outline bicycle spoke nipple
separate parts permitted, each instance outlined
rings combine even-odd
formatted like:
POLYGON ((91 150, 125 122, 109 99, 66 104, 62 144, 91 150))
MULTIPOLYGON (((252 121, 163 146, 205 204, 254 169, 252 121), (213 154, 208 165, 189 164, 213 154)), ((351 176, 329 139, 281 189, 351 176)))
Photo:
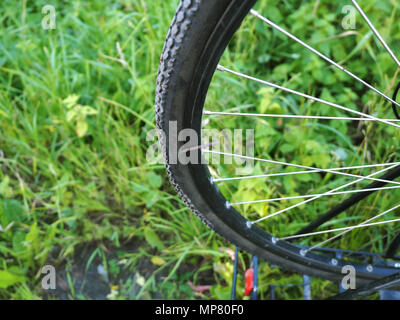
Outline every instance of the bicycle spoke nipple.
POLYGON ((250 14, 251 14, 256 17, 260 16, 259 15, 259 14, 256 10, 252 9, 250 10, 250 14))
POLYGON ((227 69, 221 65, 218 65, 217 68, 217 70, 222 71, 226 71, 227 69))

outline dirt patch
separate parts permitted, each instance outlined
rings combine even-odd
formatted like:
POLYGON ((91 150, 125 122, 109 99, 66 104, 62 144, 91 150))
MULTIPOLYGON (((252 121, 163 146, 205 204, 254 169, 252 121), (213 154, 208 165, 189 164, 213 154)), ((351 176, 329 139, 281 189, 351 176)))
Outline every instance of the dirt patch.
MULTIPOLYGON (((80 247, 67 263, 56 266, 56 290, 46 290, 43 295, 47 299, 58 299, 62 300, 77 299, 101 300, 108 299, 168 299, 169 290, 174 290, 178 293, 175 298, 182 299, 193 298, 194 293, 191 287, 192 278, 196 266, 190 263, 182 263, 169 283, 163 283, 170 271, 170 267, 155 274, 154 273, 159 267, 154 265, 149 257, 142 256, 136 260, 134 264, 127 267, 122 263, 125 260, 121 256, 137 253, 142 244, 140 242, 135 244, 136 249, 129 245, 121 248, 108 248, 107 253, 102 252, 95 246, 80 247), (151 285, 143 289, 143 281, 153 277, 151 285)), ((197 279, 198 283, 213 284, 215 280, 212 270, 201 273, 197 279)))

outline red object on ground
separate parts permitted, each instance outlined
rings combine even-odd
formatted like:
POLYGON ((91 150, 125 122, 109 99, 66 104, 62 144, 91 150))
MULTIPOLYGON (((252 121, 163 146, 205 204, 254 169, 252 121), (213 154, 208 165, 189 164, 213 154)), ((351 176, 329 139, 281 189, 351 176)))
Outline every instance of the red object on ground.
POLYGON ((244 295, 247 296, 253 291, 254 275, 254 270, 255 269, 251 268, 247 270, 245 274, 245 290, 244 295))

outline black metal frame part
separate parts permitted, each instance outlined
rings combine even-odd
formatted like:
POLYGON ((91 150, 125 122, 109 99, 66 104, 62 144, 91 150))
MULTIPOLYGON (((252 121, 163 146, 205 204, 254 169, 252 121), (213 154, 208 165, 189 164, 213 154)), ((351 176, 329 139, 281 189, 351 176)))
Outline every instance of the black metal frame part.
MULTIPOLYGON (((330 300, 348 300, 366 296, 379 291, 380 292, 381 300, 400 300, 400 291, 386 290, 395 287, 400 288, 400 272, 398 272, 375 281, 373 281, 356 289, 351 289, 347 290, 342 287, 342 283, 339 283, 339 294, 327 299, 330 300)), ((275 288, 282 287, 303 287, 303 294, 304 300, 312 300, 311 283, 311 278, 310 276, 302 274, 303 284, 272 285, 274 284, 269 284, 270 300, 276 300, 275 288)), ((343 250, 335 249, 318 248, 317 250, 332 253, 339 259, 343 256, 343 253, 349 253, 367 258, 372 258, 375 263, 371 267, 384 263, 380 255, 367 252, 343 250)), ((253 290, 251 294, 251 300, 257 300, 258 282, 258 258, 254 255, 252 258, 252 266, 254 270, 253 290)), ((232 300, 236 299, 238 268, 238 247, 235 247, 234 267, 232 285, 232 300)), ((397 255, 398 262, 394 261, 391 261, 391 265, 397 264, 397 267, 400 271, 400 257, 397 255)), ((272 264, 271 268, 275 268, 272 264)))
MULTIPOLYGON (((400 89, 400 83, 399 83, 396 88, 394 92, 392 100, 397 101, 397 96, 400 89)), ((396 117, 399 119, 400 119, 400 116, 398 112, 398 107, 394 104, 392 104, 392 107, 396 117)))
POLYGON ((346 291, 328 299, 329 300, 348 300, 366 296, 381 290, 385 290, 391 288, 400 284, 400 272, 395 274, 394 274, 372 282, 354 290, 350 289, 346 291))
MULTIPOLYGON (((251 300, 257 300, 258 296, 257 297, 258 285, 258 257, 253 255, 252 260, 252 266, 254 270, 253 287, 253 289, 251 293, 251 300)), ((237 287, 236 289, 238 270, 238 247, 235 247, 234 269, 233 273, 232 290, 232 300, 236 300, 236 293, 237 287)))
POLYGON ((394 258, 400 246, 400 231, 390 244, 385 256, 387 258, 394 258))

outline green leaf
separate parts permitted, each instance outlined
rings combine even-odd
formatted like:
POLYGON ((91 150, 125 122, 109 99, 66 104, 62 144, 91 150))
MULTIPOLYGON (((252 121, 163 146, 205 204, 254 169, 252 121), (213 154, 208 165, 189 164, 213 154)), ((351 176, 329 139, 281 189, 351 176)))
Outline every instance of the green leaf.
POLYGON ((109 262, 109 272, 114 275, 118 275, 120 272, 120 266, 119 268, 118 263, 115 259, 111 259, 109 262))
POLYGON ((12 194, 12 188, 10 186, 10 180, 9 176, 5 176, 1 182, 0 185, 0 195, 4 197, 7 197, 12 194))
POLYGON ((307 182, 312 181, 312 178, 310 174, 300 174, 296 177, 299 181, 303 182, 307 182))
POLYGON ((285 18, 283 18, 282 14, 279 9, 274 6, 269 5, 267 9, 268 15, 268 17, 276 23, 282 22, 281 21, 285 18))
POLYGON ((21 222, 23 218, 23 208, 20 202, 16 200, 8 200, 8 199, 3 201, 3 206, 4 212, 9 222, 21 222))
POLYGON ((320 153, 321 154, 316 154, 312 156, 313 162, 317 166, 321 168, 326 168, 328 167, 330 162, 330 158, 329 155, 320 153))
POLYGON ((317 154, 321 152, 321 146, 317 141, 313 140, 306 140, 304 143, 305 147, 305 151, 309 154, 317 154))
POLYGON ((156 249, 161 250, 165 247, 164 246, 162 242, 159 238, 157 234, 149 227, 146 227, 144 231, 144 236, 149 245, 153 248, 158 248, 156 249))
POLYGON ((147 208, 151 208, 158 200, 159 202, 160 197, 159 197, 158 193, 152 192, 148 192, 145 196, 144 198, 146 205, 147 208))
POLYGON ((259 105, 257 107, 257 112, 263 114, 267 112, 268 108, 268 107, 271 103, 272 96, 273 90, 270 88, 262 88, 256 93, 261 97, 259 105))
POLYGON ((24 245, 25 237, 26 237, 25 233, 18 231, 13 235, 12 242, 13 250, 17 253, 21 253, 26 249, 24 245))
POLYGON ((148 175, 148 179, 151 186, 158 189, 159 188, 160 188, 162 184, 162 180, 161 176, 160 176, 153 172, 152 172, 148 175))
POLYGON ((0 270, 0 288, 5 289, 13 285, 24 281, 25 279, 23 276, 17 275, 10 272, 4 270, 0 270))
POLYGON ((31 249, 32 248, 33 249, 32 252, 33 253, 37 254, 38 253, 40 249, 40 245, 41 241, 38 228, 36 223, 32 225, 31 225, 29 233, 26 235, 25 240, 25 241, 29 243, 31 249))
POLYGON ((222 300, 229 300, 231 295, 231 288, 227 287, 223 287, 219 285, 215 285, 210 289, 211 295, 217 297, 217 299, 222 300))
POLYGON ((284 154, 293 152, 295 150, 295 146, 291 144, 284 144, 280 147, 280 151, 284 154))
POLYGON ((289 193, 293 192, 296 188, 297 185, 294 179, 289 176, 285 176, 283 179, 283 184, 287 193, 289 193))
POLYGON ((133 191, 137 192, 138 193, 142 193, 147 191, 151 191, 146 186, 138 184, 139 183, 132 182, 132 187, 133 191))

